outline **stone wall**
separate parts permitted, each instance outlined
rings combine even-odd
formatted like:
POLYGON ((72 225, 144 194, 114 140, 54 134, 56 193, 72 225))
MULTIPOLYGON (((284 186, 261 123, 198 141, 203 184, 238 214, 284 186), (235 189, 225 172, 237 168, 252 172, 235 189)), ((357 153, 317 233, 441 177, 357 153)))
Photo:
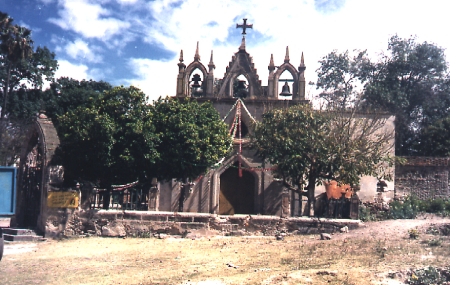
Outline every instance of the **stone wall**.
POLYGON ((395 186, 395 191, 396 195, 404 195, 413 194, 421 199, 440 198, 450 198, 449 184, 450 158, 420 157, 403 157, 405 163, 396 165, 395 186))
POLYGON ((93 236, 116 237, 134 236, 147 237, 163 234, 174 235, 185 235, 191 232, 203 231, 218 235, 267 235, 272 236, 281 232, 299 234, 337 233, 341 228, 356 229, 360 224, 360 220, 332 219, 297 217, 281 218, 277 216, 248 215, 221 216, 216 214, 198 213, 154 212, 107 210, 76 210, 56 209, 48 215, 46 237, 52 238, 89 235, 93 236))

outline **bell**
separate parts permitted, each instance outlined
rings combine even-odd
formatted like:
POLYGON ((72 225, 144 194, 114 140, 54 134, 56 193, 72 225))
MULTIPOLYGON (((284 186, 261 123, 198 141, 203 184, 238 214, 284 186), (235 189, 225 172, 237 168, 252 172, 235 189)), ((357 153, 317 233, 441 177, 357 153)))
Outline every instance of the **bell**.
POLYGON ((195 74, 192 79, 193 84, 191 85, 192 89, 192 95, 195 96, 202 96, 203 94, 203 89, 201 88, 201 84, 198 82, 201 81, 201 78, 199 74, 195 74))
POLYGON ((248 90, 245 83, 247 82, 243 80, 239 80, 238 83, 237 89, 235 95, 235 97, 241 98, 245 98, 247 96, 248 92, 248 90))
POLYGON ((292 96, 292 93, 290 93, 290 88, 286 80, 284 87, 283 85, 282 92, 278 95, 283 96, 292 96))

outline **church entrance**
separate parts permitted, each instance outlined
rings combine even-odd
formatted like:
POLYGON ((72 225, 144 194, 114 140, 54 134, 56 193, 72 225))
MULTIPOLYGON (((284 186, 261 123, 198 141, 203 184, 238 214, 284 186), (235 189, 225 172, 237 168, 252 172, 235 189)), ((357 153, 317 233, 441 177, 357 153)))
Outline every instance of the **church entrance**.
POLYGON ((221 215, 246 214, 255 214, 254 199, 255 201, 255 178, 249 171, 242 171, 242 177, 239 177, 238 163, 235 163, 232 167, 228 168, 220 177, 219 213, 221 215))

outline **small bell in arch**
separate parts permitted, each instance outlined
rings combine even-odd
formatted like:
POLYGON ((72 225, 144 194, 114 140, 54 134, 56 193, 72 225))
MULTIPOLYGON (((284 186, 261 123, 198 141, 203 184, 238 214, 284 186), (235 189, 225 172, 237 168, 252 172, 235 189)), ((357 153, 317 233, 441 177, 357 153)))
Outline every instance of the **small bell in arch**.
POLYGON ((283 87, 282 88, 282 92, 278 95, 283 96, 292 96, 292 93, 290 92, 290 88, 287 81, 285 81, 285 83, 283 87))
POLYGON ((192 89, 192 95, 198 97, 203 95, 203 90, 201 84, 199 83, 201 80, 201 78, 199 74, 195 74, 192 79, 193 84, 191 85, 192 89))
POLYGON ((248 93, 248 89, 246 85, 246 81, 243 80, 239 80, 238 82, 238 86, 237 86, 235 95, 233 96, 240 98, 246 98, 248 93))

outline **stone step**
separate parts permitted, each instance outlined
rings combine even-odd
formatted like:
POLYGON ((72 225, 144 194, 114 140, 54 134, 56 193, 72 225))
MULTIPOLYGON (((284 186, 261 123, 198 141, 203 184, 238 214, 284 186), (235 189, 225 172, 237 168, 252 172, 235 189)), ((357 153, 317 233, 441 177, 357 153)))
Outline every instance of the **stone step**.
POLYGON ((2 230, 4 234, 13 235, 27 235, 34 236, 38 235, 35 233, 35 231, 28 229, 20 229, 10 228, 6 228, 2 230))
POLYGON ((33 235, 17 235, 3 234, 3 237, 5 241, 15 242, 32 241, 45 241, 46 239, 41 236, 33 235))

